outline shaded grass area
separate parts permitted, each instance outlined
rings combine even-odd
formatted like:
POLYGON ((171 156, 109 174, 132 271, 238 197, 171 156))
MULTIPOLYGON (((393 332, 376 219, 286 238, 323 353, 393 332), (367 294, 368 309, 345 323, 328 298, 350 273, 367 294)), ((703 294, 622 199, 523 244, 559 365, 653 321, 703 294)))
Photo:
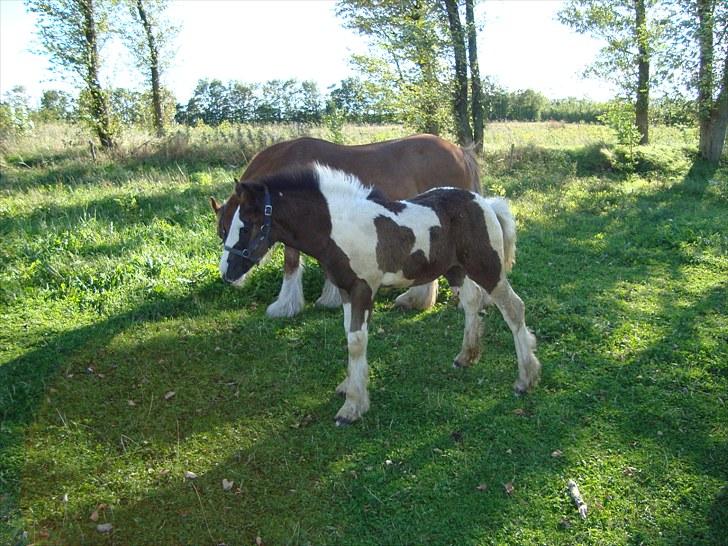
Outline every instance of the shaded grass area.
MULTIPOLYGON (((252 544, 259 535, 267 544, 721 544, 728 525, 728 409, 727 253, 728 173, 692 163, 677 145, 663 165, 636 175, 615 175, 603 158, 601 142, 549 146, 525 143, 498 148, 485 159, 483 187, 510 197, 519 223, 519 254, 511 282, 527 305, 527 321, 537 335, 544 376, 537 391, 519 399, 510 392, 516 369, 512 336, 497 312, 488 310, 482 362, 470 369, 455 370, 449 365, 462 340, 462 316, 443 288, 437 308, 417 315, 393 309, 394 292, 383 292, 376 306, 369 345, 372 408, 360 424, 340 430, 332 422, 341 401, 332 391, 343 376, 346 352, 340 312, 308 308, 291 320, 266 320, 264 308, 276 295, 280 278, 281 251, 240 291, 221 285, 217 272, 218 247, 205 196, 226 194, 235 170, 222 165, 213 170, 118 168, 128 174, 115 179, 96 173, 81 185, 34 183, 47 174, 42 167, 10 167, 3 175, 0 255, 3 259, 0 329, 0 476, 1 542, 64 544, 252 544), (564 488, 569 477, 576 480, 591 510, 582 522, 564 488), (103 521, 114 524, 109 536, 95 531, 103 521), (231 491, 223 491, 222 479, 235 481, 231 491)), ((322 282, 322 272, 311 262, 304 280, 307 301, 314 301, 322 282)))

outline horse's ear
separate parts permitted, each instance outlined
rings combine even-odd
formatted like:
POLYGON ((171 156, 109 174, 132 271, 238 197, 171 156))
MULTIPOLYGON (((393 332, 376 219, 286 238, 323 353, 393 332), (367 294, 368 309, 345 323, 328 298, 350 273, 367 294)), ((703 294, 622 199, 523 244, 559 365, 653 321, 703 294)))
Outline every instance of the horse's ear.
POLYGON ((218 213, 222 205, 212 196, 210 196, 210 203, 213 210, 216 214, 218 213))
POLYGON ((258 196, 259 186, 253 183, 245 182, 239 182, 236 187, 236 192, 240 199, 241 203, 245 203, 250 205, 255 206, 258 196))

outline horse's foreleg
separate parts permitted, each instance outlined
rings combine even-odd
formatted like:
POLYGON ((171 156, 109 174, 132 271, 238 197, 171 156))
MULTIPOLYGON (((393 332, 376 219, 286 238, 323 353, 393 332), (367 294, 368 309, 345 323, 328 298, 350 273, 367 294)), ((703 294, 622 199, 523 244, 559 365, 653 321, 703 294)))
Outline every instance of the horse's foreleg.
POLYGON ((460 297, 460 303, 465 313, 465 324, 462 347, 460 352, 456 357, 453 363, 454 367, 468 367, 479 360, 481 349, 482 322, 478 313, 482 305, 482 292, 480 287, 473 281, 469 277, 465 277, 459 293, 460 297))
POLYGON ((534 353, 536 346, 536 338, 528 329, 525 323, 525 305, 506 279, 502 279, 490 294, 491 298, 498 307, 509 326, 513 334, 518 361, 519 378, 514 385, 515 391, 520 394, 526 392, 537 384, 540 376, 541 365, 534 353))
POLYGON ((268 306, 266 313, 269 317, 292 317, 299 313, 304 307, 304 300, 302 282, 303 266, 300 259, 300 252, 290 247, 286 246, 284 252, 284 278, 277 300, 268 306))
POLYGON ((367 388, 368 380, 368 365, 366 357, 368 338, 368 322, 371 315, 372 303, 372 291, 365 282, 360 282, 347 294, 342 293, 344 312, 344 320, 347 336, 348 358, 348 371, 347 378, 337 388, 337 392, 345 393, 347 398, 335 417, 337 425, 346 425, 358 420, 369 408, 369 397, 367 388))
POLYGON ((433 307, 436 302, 438 290, 438 280, 436 279, 430 283, 411 287, 407 291, 396 298, 395 305, 401 308, 423 310, 433 307))

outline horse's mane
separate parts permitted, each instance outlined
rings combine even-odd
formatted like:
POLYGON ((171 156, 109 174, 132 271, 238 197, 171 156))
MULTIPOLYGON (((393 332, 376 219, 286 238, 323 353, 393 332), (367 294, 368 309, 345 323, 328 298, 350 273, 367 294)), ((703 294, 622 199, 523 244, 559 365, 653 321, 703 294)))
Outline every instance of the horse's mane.
POLYGON ((372 188, 365 187, 357 177, 351 174, 330 167, 319 163, 314 163, 313 168, 318 176, 319 185, 322 193, 325 193, 328 199, 350 203, 353 201, 364 200, 372 193, 372 188))

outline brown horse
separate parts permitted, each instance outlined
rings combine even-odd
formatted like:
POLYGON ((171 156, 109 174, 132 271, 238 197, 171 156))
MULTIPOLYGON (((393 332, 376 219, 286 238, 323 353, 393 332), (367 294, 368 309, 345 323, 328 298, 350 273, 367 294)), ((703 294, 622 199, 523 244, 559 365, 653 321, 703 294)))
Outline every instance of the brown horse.
MULTIPOLYGON (((455 187, 480 193, 479 168, 472 152, 433 135, 421 134, 394 140, 363 145, 345 146, 318 139, 305 137, 275 144, 261 151, 253 158, 240 178, 241 182, 260 178, 292 167, 309 165, 315 162, 353 174, 366 186, 376 186, 390 201, 410 198, 434 187, 455 187)), ((278 299, 267 308, 268 317, 292 317, 303 309, 304 302, 302 284, 302 268, 299 251, 289 246, 285 246, 284 277, 278 299)), ((435 303, 437 292, 437 279, 425 285, 414 287, 398 297, 396 303, 400 307, 423 309, 430 307, 435 303)), ((341 306, 339 291, 327 278, 321 295, 316 304, 327 307, 341 306)), ((211 202, 218 218, 218 230, 223 224, 227 201, 222 206, 212 198, 211 202)))

